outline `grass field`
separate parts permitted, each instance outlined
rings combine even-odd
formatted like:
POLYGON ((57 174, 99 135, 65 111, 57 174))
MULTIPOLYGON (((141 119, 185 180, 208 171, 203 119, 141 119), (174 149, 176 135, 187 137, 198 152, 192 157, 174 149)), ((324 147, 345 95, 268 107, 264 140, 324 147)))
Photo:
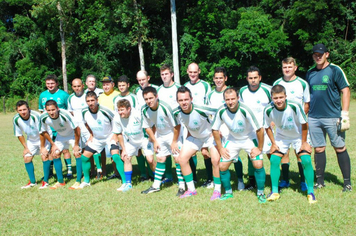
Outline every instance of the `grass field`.
MULTIPOLYGON (((198 195, 187 199, 180 199, 175 196, 178 187, 174 185, 164 187, 161 192, 141 196, 141 191, 149 187, 151 183, 137 183, 138 177, 134 178, 134 189, 127 193, 120 193, 115 190, 120 186, 118 180, 106 180, 99 182, 92 181, 92 187, 74 191, 67 188, 73 184, 75 180, 68 181, 67 187, 55 190, 40 190, 36 187, 24 190, 19 188, 28 181, 22 158, 22 148, 16 137, 13 136, 12 119, 13 114, 0 114, 0 129, 2 133, 0 137, 0 186, 1 195, 0 208, 0 235, 163 235, 301 235, 356 235, 356 229, 356 184, 352 193, 342 193, 342 178, 335 154, 329 145, 327 151, 326 188, 316 191, 317 204, 310 205, 304 193, 299 192, 299 180, 295 158, 291 155, 291 187, 281 193, 281 199, 276 202, 264 204, 259 204, 254 192, 248 191, 240 192, 234 191, 234 198, 227 201, 209 201, 212 191, 198 187, 198 195)), ((356 165, 355 157, 356 153, 356 102, 352 100, 350 112, 352 128, 347 133, 347 143, 352 165, 356 165)), ((36 177, 39 184, 43 173, 40 157, 36 156, 34 160, 36 177)), ((270 190, 269 161, 265 158, 265 165, 267 176, 265 193, 269 194, 270 190)), ((204 178, 203 162, 200 156, 198 163, 198 177, 204 178)), ((247 174, 247 158, 243 153, 244 173, 247 174)), ((352 169, 352 183, 356 182, 355 173, 352 169)), ((138 169, 135 163, 134 174, 138 174, 138 169)), ((55 179, 51 178, 50 184, 54 183, 55 179)))

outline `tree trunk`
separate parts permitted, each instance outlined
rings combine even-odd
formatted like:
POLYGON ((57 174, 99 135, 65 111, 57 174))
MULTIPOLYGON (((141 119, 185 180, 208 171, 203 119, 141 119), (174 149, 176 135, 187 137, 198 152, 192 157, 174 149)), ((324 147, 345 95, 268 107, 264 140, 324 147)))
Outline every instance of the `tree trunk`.
POLYGON ((180 85, 180 80, 179 63, 178 44, 177 36, 177 32, 176 13, 175 0, 171 0, 171 15, 172 33, 172 40, 173 56, 173 60, 174 78, 175 82, 179 83, 180 85))
POLYGON ((57 4, 57 8, 59 12, 60 22, 60 28, 61 46, 61 51, 62 63, 62 67, 63 85, 64 91, 68 92, 67 79, 66 60, 66 48, 65 37, 65 33, 63 29, 62 9, 59 1, 57 4))

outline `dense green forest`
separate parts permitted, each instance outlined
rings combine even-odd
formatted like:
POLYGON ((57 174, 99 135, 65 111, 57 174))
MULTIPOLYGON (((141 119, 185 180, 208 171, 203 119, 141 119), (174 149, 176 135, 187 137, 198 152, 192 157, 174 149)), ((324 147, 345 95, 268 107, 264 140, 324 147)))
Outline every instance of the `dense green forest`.
MULTIPOLYGON (((140 68, 138 41, 142 40, 146 70, 151 75, 153 83, 160 84, 159 67, 162 63, 172 64, 171 7, 169 0, 0 0, 0 36, 1 40, 0 51, 0 96, 24 96, 30 94, 37 94, 44 90, 44 77, 52 72, 62 79, 62 51, 60 22, 65 40, 68 82, 77 77, 84 79, 87 74, 95 74, 99 79, 108 74, 115 78, 125 73, 135 83, 135 74, 140 68)), ((201 78, 212 81, 213 71, 216 66, 224 66, 228 69, 229 85, 241 86, 245 84, 246 71, 249 66, 256 65, 261 69, 264 82, 271 83, 281 76, 281 60, 288 56, 296 57, 299 67, 297 74, 302 77, 313 64, 311 53, 312 46, 317 43, 325 43, 331 54, 330 60, 344 69, 352 86, 356 86, 356 2, 352 0, 264 0, 260 1, 250 0, 217 0, 213 1, 203 0, 177 0, 176 9, 181 83, 187 81, 186 67, 191 62, 197 62, 202 69, 201 78)))

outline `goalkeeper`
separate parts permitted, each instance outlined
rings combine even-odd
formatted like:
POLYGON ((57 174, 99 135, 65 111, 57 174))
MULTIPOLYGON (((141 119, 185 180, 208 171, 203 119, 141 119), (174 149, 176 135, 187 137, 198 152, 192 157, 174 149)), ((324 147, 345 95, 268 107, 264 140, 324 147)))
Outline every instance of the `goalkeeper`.
POLYGON ((328 61, 330 53, 324 44, 318 44, 313 47, 313 53, 312 57, 316 64, 306 73, 306 79, 310 86, 310 91, 311 95, 308 121, 311 140, 315 153, 314 159, 315 161, 315 172, 317 181, 313 187, 316 189, 325 187, 324 180, 324 175, 326 163, 326 156, 325 152, 326 140, 326 134, 328 134, 332 147, 333 146, 337 156, 339 165, 343 176, 344 182, 343 192, 348 192, 352 190, 350 177, 351 167, 349 155, 346 148, 345 141, 345 131, 350 128, 350 123, 348 114, 350 101, 350 90, 348 81, 344 72, 340 67, 328 61))

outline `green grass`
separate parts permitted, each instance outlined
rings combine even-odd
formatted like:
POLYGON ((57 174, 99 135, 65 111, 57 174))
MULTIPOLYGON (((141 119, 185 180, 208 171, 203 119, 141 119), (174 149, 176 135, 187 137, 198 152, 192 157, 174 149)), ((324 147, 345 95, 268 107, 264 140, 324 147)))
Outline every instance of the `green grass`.
MULTIPOLYGON (((140 195, 141 191, 149 187, 150 183, 138 183, 136 176, 133 191, 126 193, 120 193, 115 190, 120 186, 118 180, 109 180, 98 182, 93 181, 91 187, 80 191, 72 191, 67 188, 74 183, 74 179, 67 183, 67 187, 55 190, 39 190, 38 187, 24 190, 19 188, 28 181, 23 162, 21 145, 13 135, 12 126, 12 114, 0 115, 0 129, 2 133, 0 140, 0 188, 1 192, 0 211, 0 235, 6 235, 134 235, 176 235, 180 234, 191 235, 304 235, 355 235, 356 229, 356 193, 342 193, 342 178, 334 152, 329 145, 327 149, 326 188, 316 191, 317 203, 313 205, 309 205, 305 194, 298 191, 299 183, 295 157, 291 154, 291 188, 282 192, 280 201, 260 205, 253 191, 241 192, 234 191, 234 198, 227 201, 218 201, 210 202, 211 190, 198 188, 198 195, 187 199, 180 199, 175 196, 177 189, 176 185, 164 187, 160 192, 147 195, 140 195)), ((356 104, 353 100, 351 107, 351 129, 347 134, 347 143, 352 165, 355 165, 355 157, 356 125, 354 121, 356 114, 356 104)), ((38 182, 43 174, 40 157, 36 156, 34 160, 36 177, 38 182)), ((265 158, 265 165, 267 176, 265 193, 268 194, 270 190, 269 161, 265 158)), ((199 156, 198 167, 199 178, 204 178, 203 161, 199 156)), ((247 174, 247 158, 243 153, 244 173, 247 174)), ((138 174, 138 169, 135 163, 134 174, 138 174)), ((352 182, 355 183, 355 175, 352 173, 352 182)), ((50 184, 56 181, 52 178, 50 184)))

